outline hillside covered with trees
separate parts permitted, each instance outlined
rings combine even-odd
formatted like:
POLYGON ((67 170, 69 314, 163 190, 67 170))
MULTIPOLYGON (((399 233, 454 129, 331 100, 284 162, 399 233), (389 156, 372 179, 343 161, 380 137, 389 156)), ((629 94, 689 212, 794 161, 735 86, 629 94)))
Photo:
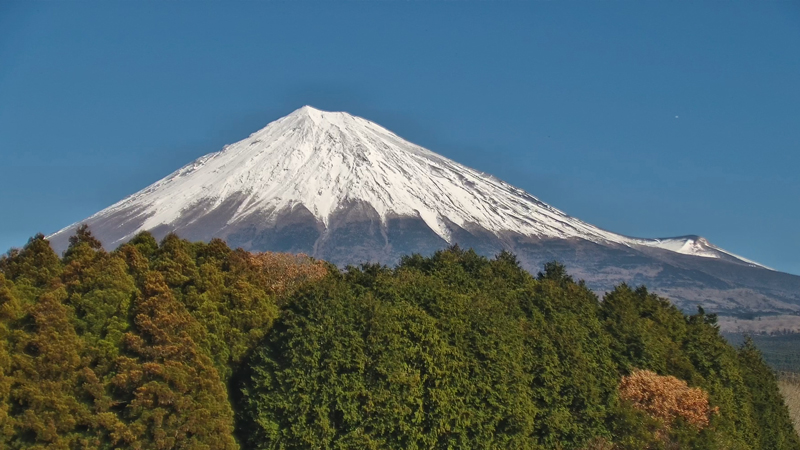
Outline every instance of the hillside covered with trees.
POLYGON ((491 260, 455 247, 430 256, 409 255, 395 268, 368 265, 344 270, 303 256, 231 250, 224 242, 192 243, 169 234, 160 244, 145 232, 114 251, 106 252, 86 228, 79 229, 63 256, 56 255, 41 234, 0 260, 0 448, 15 449, 457 449, 732 449, 797 450, 800 446, 774 376, 750 341, 735 349, 720 336, 715 317, 700 311, 690 317, 644 288, 619 287, 601 299, 553 262, 535 277, 521 269, 513 254, 503 253, 491 260))

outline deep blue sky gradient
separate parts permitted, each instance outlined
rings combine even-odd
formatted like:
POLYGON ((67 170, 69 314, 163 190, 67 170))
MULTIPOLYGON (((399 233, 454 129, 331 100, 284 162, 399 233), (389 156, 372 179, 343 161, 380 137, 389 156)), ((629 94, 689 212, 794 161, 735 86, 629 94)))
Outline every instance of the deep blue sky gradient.
POLYGON ((0 251, 23 244, 35 232, 50 233, 85 217, 150 184, 197 157, 238 140, 306 103, 324 110, 344 110, 379 123, 415 143, 517 185, 567 213, 604 228, 631 236, 654 237, 700 234, 721 247, 784 271, 800 273, 800 2, 586 2, 266 2, 0 2, 0 251))

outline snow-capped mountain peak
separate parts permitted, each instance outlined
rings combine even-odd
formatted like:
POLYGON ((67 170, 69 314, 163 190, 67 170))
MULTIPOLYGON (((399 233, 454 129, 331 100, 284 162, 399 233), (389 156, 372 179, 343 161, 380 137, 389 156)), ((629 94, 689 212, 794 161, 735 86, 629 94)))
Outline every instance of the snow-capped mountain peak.
MULTIPOLYGON (((128 197, 84 221, 92 226, 104 223, 116 223, 107 246, 117 246, 143 230, 164 229, 179 230, 213 216, 213 225, 203 235, 225 237, 229 230, 275 223, 286 212, 304 208, 327 230, 332 216, 349 205, 361 204, 374 211, 383 225, 392 217, 420 218, 433 232, 447 242, 453 242, 453 229, 480 229, 499 236, 509 233, 534 238, 580 238, 591 242, 653 247, 696 256, 720 257, 715 248, 680 244, 674 240, 635 239, 606 231, 572 217, 546 204, 524 191, 495 178, 462 165, 405 140, 377 124, 344 112, 328 112, 305 106, 271 123, 241 141, 224 147, 221 151, 203 156, 143 190, 128 197)), ((54 237, 71 233, 74 225, 57 232, 54 237)))

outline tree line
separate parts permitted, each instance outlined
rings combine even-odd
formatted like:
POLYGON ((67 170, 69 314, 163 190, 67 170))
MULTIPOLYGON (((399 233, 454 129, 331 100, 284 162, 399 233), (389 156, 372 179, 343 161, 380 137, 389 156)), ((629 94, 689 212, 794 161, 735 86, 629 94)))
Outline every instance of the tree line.
POLYGON ((159 243, 147 232, 108 253, 84 226, 80 228, 60 257, 41 234, 0 259, 0 449, 347 449, 351 448, 454 449, 458 448, 579 449, 800 449, 774 375, 750 341, 734 349, 720 335, 715 316, 702 312, 689 316, 642 287, 619 286, 601 300, 557 263, 548 263, 536 277, 523 270, 513 255, 504 251, 491 260, 457 246, 428 256, 409 255, 393 268, 371 264, 343 269, 305 256, 232 250, 221 240, 194 244, 170 234, 159 243))

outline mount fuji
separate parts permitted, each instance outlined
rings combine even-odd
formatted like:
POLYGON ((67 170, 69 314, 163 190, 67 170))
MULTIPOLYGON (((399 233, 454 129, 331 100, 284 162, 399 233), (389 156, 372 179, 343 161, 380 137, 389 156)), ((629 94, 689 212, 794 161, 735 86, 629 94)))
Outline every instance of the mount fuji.
POLYGON ((522 190, 492 176, 467 167, 407 141, 373 122, 342 112, 324 112, 306 105, 219 152, 203 156, 155 183, 80 222, 67 227, 48 237, 56 251, 63 251, 76 228, 85 223, 107 248, 115 248, 145 229, 160 238, 172 231, 186 239, 207 241, 217 237, 245 250, 303 252, 341 265, 374 262, 394 265, 402 255, 416 252, 426 254, 455 243, 489 256, 505 249, 515 253, 523 266, 534 272, 546 261, 558 259, 595 291, 602 292, 619 283, 645 284, 688 310, 699 304, 717 312, 734 314, 743 312, 800 313, 800 277, 781 273, 724 250, 697 236, 651 239, 629 237, 607 231, 570 216, 522 190))

